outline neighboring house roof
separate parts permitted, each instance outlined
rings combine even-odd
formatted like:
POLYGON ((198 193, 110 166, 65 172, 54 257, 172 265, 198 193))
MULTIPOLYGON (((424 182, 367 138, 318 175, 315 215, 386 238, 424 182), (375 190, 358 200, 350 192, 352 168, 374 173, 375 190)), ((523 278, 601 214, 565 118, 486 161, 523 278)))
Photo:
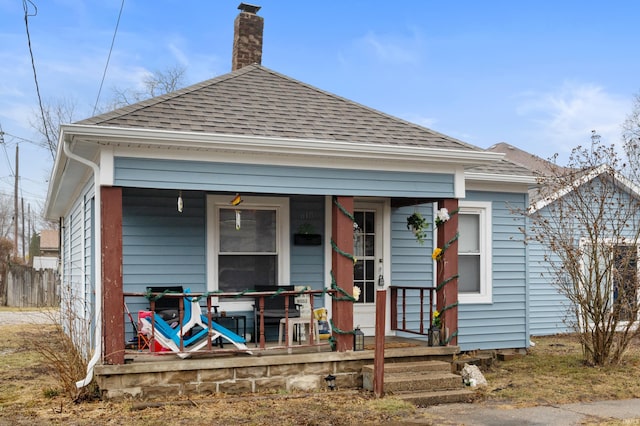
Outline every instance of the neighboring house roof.
POLYGON ((40 233, 40 249, 44 251, 57 251, 59 248, 59 232, 56 230, 42 230, 40 233))
POLYGON ((469 168, 465 170, 465 177, 470 180, 501 182, 516 182, 530 185, 535 183, 536 180, 532 172, 528 169, 503 158, 495 163, 488 165, 482 165, 469 168))
POLYGON ((548 175, 556 173, 559 170, 563 170, 564 168, 555 164, 552 162, 518 148, 505 142, 502 142, 488 147, 486 151, 502 153, 505 154, 505 159, 515 164, 525 168, 539 175, 548 175))
POLYGON ((356 142, 376 144, 430 147, 444 149, 482 151, 482 149, 434 131, 380 112, 298 81, 254 63, 238 70, 165 95, 147 100, 78 122, 80 124, 132 128, 140 128, 250 136, 356 142))

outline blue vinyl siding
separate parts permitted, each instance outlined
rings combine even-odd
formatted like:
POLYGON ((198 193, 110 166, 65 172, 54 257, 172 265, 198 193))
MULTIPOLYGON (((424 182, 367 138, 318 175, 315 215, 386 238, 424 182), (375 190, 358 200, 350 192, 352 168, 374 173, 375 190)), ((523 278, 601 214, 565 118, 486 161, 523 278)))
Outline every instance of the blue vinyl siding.
POLYGON ((262 165, 215 163, 117 157, 115 161, 115 185, 148 188, 188 189, 210 191, 269 193, 312 195, 384 196, 401 197, 451 197, 454 193, 454 182, 453 175, 439 173, 391 172, 368 170, 325 169, 306 167, 291 167, 262 165))
MULTIPOLYGON (((325 237, 324 196, 297 196, 290 199, 290 218, 291 222, 290 233, 295 234, 301 225, 308 224, 312 226, 315 232, 322 235, 322 244, 317 246, 298 246, 293 244, 293 235, 290 248, 291 264, 290 279, 292 285, 306 285, 319 291, 324 285, 324 257, 325 237)), ((323 298, 319 297, 314 299, 314 307, 322 306, 323 298)))
MULTIPOLYGON (((144 292, 147 286, 173 286, 180 285, 195 292, 204 292, 206 288, 206 239, 207 235, 205 203, 206 193, 197 191, 183 191, 184 208, 182 213, 177 212, 177 191, 124 188, 123 193, 123 280, 125 292, 144 292)), ((324 282, 324 246, 296 246, 291 243, 291 285, 309 285, 316 289, 321 289, 324 282)), ((290 199, 292 235, 302 223, 311 223, 319 233, 324 233, 324 197, 297 196, 290 199)), ((132 313, 149 308, 147 299, 126 300, 132 313)), ((247 328, 252 329, 251 317, 247 319, 247 328)), ((321 298, 317 298, 313 303, 320 307, 321 298)))
MULTIPOLYGON (((426 287, 433 286, 434 272, 434 265, 431 255, 433 251, 433 242, 432 235, 433 225, 430 226, 424 245, 420 245, 411 231, 406 228, 406 218, 416 211, 420 212, 429 223, 433 224, 433 205, 429 203, 415 207, 405 207, 393 209, 391 215, 391 285, 411 287, 426 287)), ((406 294, 406 328, 419 331, 420 323, 419 313, 420 309, 419 292, 410 290, 406 294)), ((428 291, 425 295, 426 314, 424 328, 428 329, 428 291)), ((416 338, 417 336, 408 334, 404 337, 416 338)), ((402 318, 397 318, 399 325, 402 318)), ((402 314, 399 309, 398 314, 402 314)))
POLYGON ((545 259, 545 247, 537 242, 530 242, 529 247, 530 316, 530 333, 534 336, 552 335, 571 331, 566 322, 570 301, 560 293, 554 284, 556 276, 545 259))
MULTIPOLYGON (((528 195, 511 193, 467 192, 466 201, 492 201, 492 304, 459 304, 459 330, 458 341, 462 351, 481 349, 519 348, 528 346, 527 307, 527 280, 526 249, 523 237, 519 229, 525 227, 525 218, 510 213, 512 207, 526 208, 528 195)), ((434 264, 431 258, 433 247, 433 241, 430 237, 423 246, 419 245, 410 231, 406 230, 406 217, 415 211, 413 207, 395 209, 392 213, 392 247, 392 284, 400 286, 434 286, 434 264)), ((419 325, 419 301, 416 293, 407 302, 407 326, 416 329, 419 325)), ((427 204, 420 207, 420 212, 432 223, 433 205, 427 204)), ((425 318, 425 329, 428 325, 428 318, 425 318)))
MULTIPOLYGON (((177 211, 177 192, 124 188, 123 193, 123 284, 125 292, 145 292, 147 286, 182 286, 196 292, 205 292, 206 270, 205 266, 206 252, 205 199, 204 193, 183 191, 184 208, 182 213, 177 211)), ((128 307, 132 312, 149 307, 145 299, 134 302, 128 307)))
POLYGON ((492 201, 492 304, 459 304, 459 334, 458 339, 461 350, 514 348, 528 347, 529 338, 527 319, 527 254, 523 236, 520 230, 525 228, 526 222, 523 216, 511 213, 513 208, 525 209, 528 203, 527 194, 468 191, 465 200, 473 201, 492 201))

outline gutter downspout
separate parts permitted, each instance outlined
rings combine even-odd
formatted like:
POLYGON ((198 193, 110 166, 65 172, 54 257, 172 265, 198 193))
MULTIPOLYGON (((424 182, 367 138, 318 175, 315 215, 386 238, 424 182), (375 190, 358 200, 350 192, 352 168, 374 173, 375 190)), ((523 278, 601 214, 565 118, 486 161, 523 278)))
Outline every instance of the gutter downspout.
POLYGON ((91 161, 71 152, 70 142, 63 138, 63 151, 69 158, 87 166, 93 170, 94 178, 94 194, 96 209, 94 219, 95 233, 94 260, 95 278, 95 292, 96 292, 94 317, 95 325, 94 339, 95 343, 94 353, 87 366, 87 373, 84 379, 76 382, 76 387, 81 388, 90 384, 93 378, 93 368, 101 357, 102 349, 102 285, 101 262, 101 202, 100 179, 100 169, 99 165, 91 161))

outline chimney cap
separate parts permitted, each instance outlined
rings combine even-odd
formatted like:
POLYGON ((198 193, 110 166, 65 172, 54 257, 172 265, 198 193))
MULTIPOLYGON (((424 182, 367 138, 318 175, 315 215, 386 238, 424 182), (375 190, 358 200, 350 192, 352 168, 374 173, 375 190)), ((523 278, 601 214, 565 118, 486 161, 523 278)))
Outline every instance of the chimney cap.
POLYGON ((238 9, 244 12, 255 14, 261 9, 261 6, 252 5, 247 3, 241 3, 238 7, 238 9))

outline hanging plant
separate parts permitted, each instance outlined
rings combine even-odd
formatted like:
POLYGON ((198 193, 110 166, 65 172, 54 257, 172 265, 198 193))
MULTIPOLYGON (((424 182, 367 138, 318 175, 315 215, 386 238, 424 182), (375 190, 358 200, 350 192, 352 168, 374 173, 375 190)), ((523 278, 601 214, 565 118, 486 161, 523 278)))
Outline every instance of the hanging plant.
POLYGON ((412 215, 407 217, 407 229, 411 230, 419 243, 424 245, 424 241, 427 236, 427 231, 429 224, 423 217, 419 212, 414 212, 412 215))

